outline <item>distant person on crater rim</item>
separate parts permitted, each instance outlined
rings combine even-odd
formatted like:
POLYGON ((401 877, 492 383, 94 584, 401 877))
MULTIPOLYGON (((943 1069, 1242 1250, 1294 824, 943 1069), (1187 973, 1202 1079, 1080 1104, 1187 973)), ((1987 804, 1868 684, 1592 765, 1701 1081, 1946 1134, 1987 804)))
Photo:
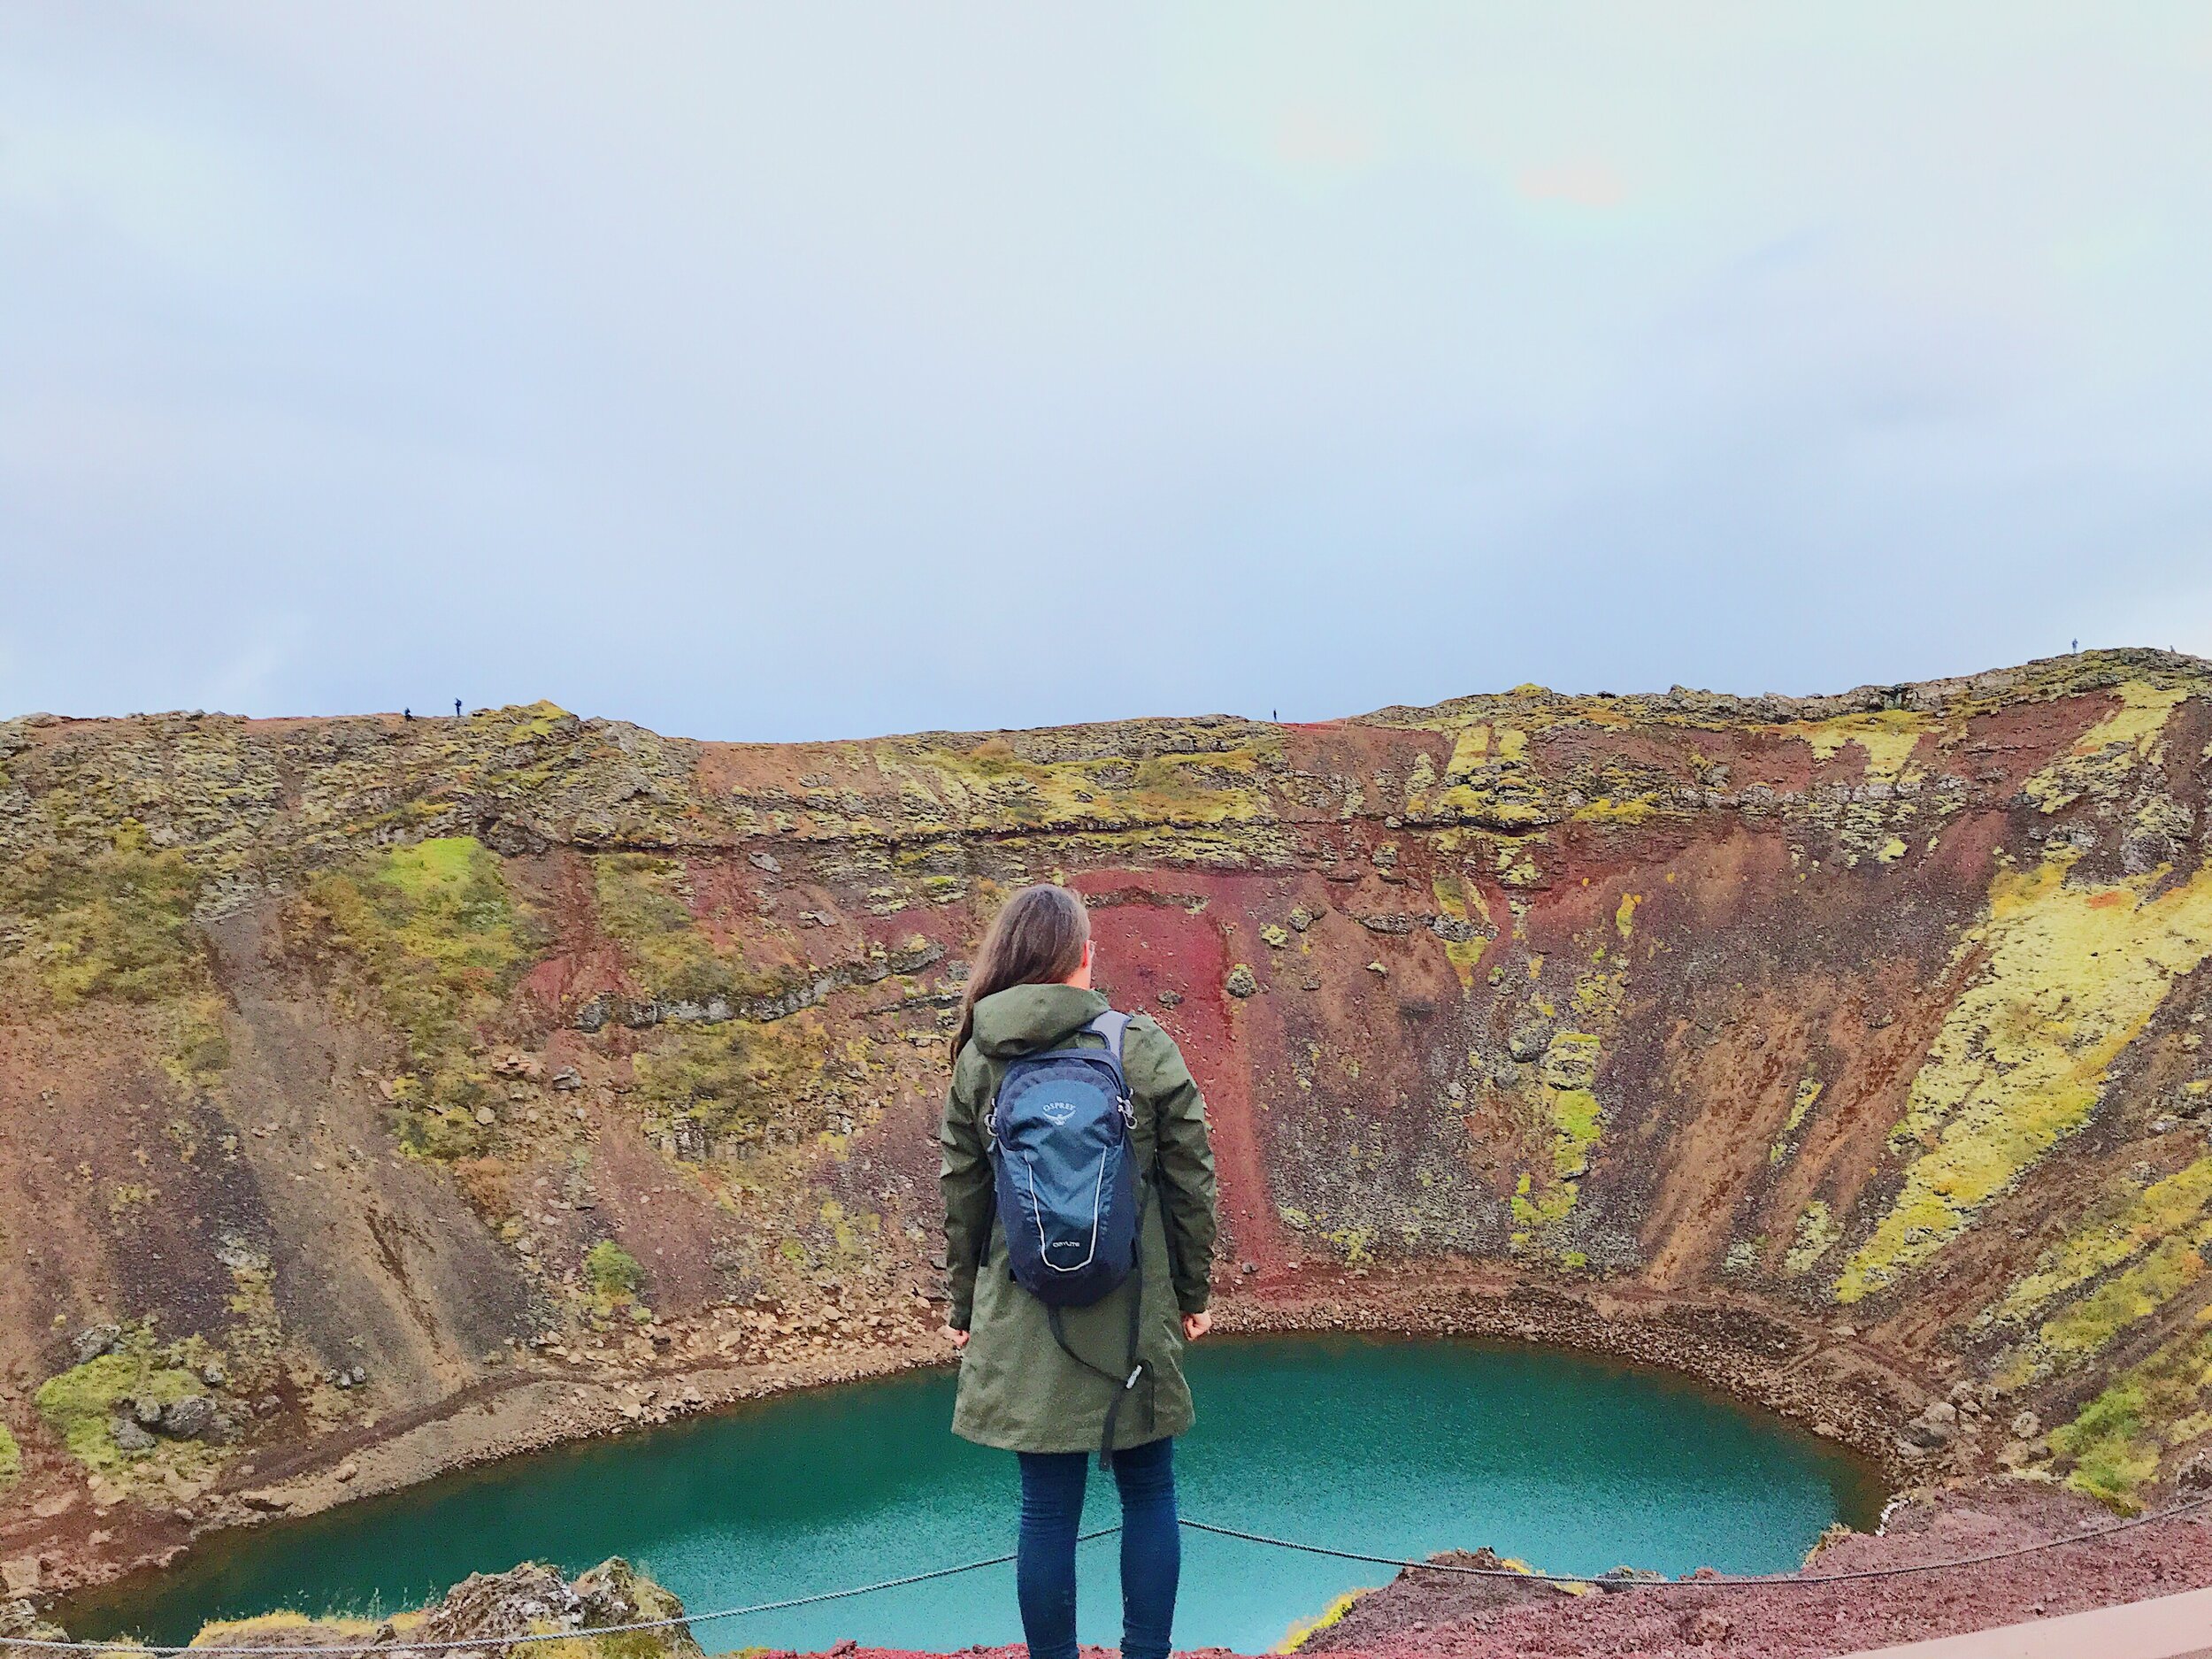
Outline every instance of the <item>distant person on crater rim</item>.
POLYGON ((1181 1561, 1172 1471, 1172 1442, 1194 1419, 1180 1350, 1209 1330, 1209 1282, 1217 1226, 1214 1169, 1201 1094, 1174 1041, 1152 1018, 1116 1014, 1092 984, 1095 949, 1083 902, 1066 887, 1041 883, 1015 892, 993 922, 972 969, 951 1051, 954 1070, 940 1133, 952 1340, 962 1359, 952 1430, 965 1439, 1019 1454, 1021 1499, 1017 1578, 1021 1617, 1032 1659, 1076 1659, 1075 1553, 1091 1450, 1111 1464, 1122 1503, 1123 1659, 1165 1659, 1181 1561))

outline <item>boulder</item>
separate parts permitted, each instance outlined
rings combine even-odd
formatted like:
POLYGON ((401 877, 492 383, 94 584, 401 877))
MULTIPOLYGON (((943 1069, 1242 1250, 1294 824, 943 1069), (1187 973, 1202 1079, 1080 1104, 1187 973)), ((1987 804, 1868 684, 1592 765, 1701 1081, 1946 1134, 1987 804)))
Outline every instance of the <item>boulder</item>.
POLYGON ((1543 1056, 1548 1045, 1550 1033, 1540 1026, 1525 1025, 1515 1030, 1508 1038, 1508 1050, 1513 1061, 1525 1064, 1532 1064, 1543 1056))
MULTIPOLYGON (((416 1642, 448 1641, 514 1635, 549 1629, 590 1630, 683 1616, 682 1603, 618 1558, 584 1573, 571 1584, 552 1568, 532 1564, 505 1573, 474 1575, 450 1591, 408 1636, 416 1642)), ((639 1651, 663 1659, 698 1659, 701 1651, 687 1626, 679 1624, 652 1635, 632 1638, 639 1651)))
POLYGON ((118 1449, 127 1453, 150 1451, 157 1444, 154 1436, 133 1415, 118 1415, 110 1425, 111 1439, 118 1449))
POLYGON ((1225 980, 1225 990, 1232 996, 1242 999, 1255 995, 1260 987, 1249 965, 1240 963, 1233 966, 1225 980))
POLYGON ((76 1333, 71 1340, 71 1349, 76 1363, 84 1364, 114 1351, 123 1342, 120 1326, 111 1325, 99 1325, 88 1327, 76 1333))
POLYGON ((215 1403, 207 1394, 194 1393, 169 1402, 162 1408, 155 1423, 150 1425, 164 1435, 178 1440, 195 1440, 212 1436, 221 1417, 215 1403))
POLYGON ((1711 1644, 1726 1640, 1732 1632, 1732 1623, 1719 1609, 1708 1607, 1684 1613, 1678 1622, 1678 1632, 1683 1641, 1697 1644, 1711 1644))
POLYGON ((1586 1090, 1593 1087, 1596 1079, 1600 1044, 1596 1037, 1577 1033, 1561 1033, 1551 1039, 1543 1054, 1539 1072, 1540 1080, 1548 1087, 1563 1090, 1586 1090))
POLYGON ((1905 1425, 1900 1442, 1922 1451, 1936 1450, 1947 1446, 1955 1438, 1957 1412, 1948 1402, 1939 1401, 1931 1405, 1919 1416, 1905 1425))
POLYGON ((4 1647, 6 1637, 48 1641, 67 1640, 67 1633, 62 1627, 42 1620, 35 1604, 28 1597, 0 1601, 0 1647, 4 1647))

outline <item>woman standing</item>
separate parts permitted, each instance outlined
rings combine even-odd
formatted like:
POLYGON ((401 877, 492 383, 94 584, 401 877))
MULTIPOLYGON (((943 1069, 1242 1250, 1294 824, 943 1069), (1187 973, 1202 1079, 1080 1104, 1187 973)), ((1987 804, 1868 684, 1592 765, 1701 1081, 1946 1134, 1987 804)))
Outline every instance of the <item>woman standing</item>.
POLYGON ((1148 1017, 1133 1018, 1123 1037, 1122 1065, 1134 1108, 1128 1144, 1142 1194, 1134 1271, 1097 1302, 1063 1309, 1057 1334, 1046 1305, 1013 1279, 995 1210, 987 1123, 1008 1062, 1058 1048, 1105 1046, 1089 1026, 1109 1006, 1091 986, 1095 949, 1081 899, 1063 887, 1039 884, 1015 893, 995 919, 972 970, 952 1048, 953 1075, 940 1132, 952 1340, 962 1358, 953 1431, 966 1439, 1019 1454, 1022 1493, 1018 1565, 1019 1608, 1032 1659, 1076 1659, 1075 1553, 1090 1452, 1110 1436, 1122 1509, 1123 1659, 1165 1659, 1180 1563, 1172 1472, 1172 1439, 1192 1425, 1194 1405, 1180 1367, 1181 1348, 1207 1332, 1209 1285, 1217 1227, 1215 1179, 1202 1097, 1173 1041, 1148 1017))

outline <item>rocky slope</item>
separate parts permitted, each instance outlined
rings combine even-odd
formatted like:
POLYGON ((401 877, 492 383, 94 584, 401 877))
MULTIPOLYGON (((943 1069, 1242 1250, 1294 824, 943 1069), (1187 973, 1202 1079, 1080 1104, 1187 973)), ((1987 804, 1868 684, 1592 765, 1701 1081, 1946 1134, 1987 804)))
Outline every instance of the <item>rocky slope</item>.
POLYGON ((964 952, 1010 886, 1064 877, 1094 904, 1105 988, 1176 1033, 1208 1091, 1224 1180, 1225 1322, 1507 1331, 1643 1354, 1770 1400, 1925 1479, 2006 1465, 2039 1471, 2122 1507, 2144 1502, 2212 1436, 2211 1055, 2212 873, 2205 866, 2212 664, 2120 651, 1823 699, 1558 695, 1535 688, 1309 726, 1208 718, 784 746, 695 743, 537 705, 449 719, 23 718, 0 724, 0 1553, 11 1591, 50 1591, 166 1555, 200 1531, 415 1478, 440 1465, 780 1386, 939 1358, 933 1126, 964 952))

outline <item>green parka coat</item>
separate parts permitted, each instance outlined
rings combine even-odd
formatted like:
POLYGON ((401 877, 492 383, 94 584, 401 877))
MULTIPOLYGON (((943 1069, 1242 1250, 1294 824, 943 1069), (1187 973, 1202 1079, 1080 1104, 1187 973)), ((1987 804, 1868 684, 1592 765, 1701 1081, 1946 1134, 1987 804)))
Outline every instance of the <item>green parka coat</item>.
MULTIPOLYGON (((1109 1003, 1102 995, 1060 983, 1011 987, 975 1004, 973 1033, 956 1061, 940 1132, 951 1326, 972 1333, 962 1356, 953 1432, 974 1442, 1017 1451, 1072 1452, 1098 1449, 1117 1384, 1072 1360, 1054 1340, 1044 1305, 1013 1280, 996 1217, 985 1125, 1006 1061, 1025 1053, 1068 1045, 1109 1003)), ((1067 1340, 1087 1361, 1114 1378, 1126 1373, 1130 1296, 1140 1296, 1138 1356, 1147 1372, 1122 1405, 1114 1425, 1116 1450, 1184 1432, 1194 1419, 1191 1395, 1182 1372, 1180 1314, 1206 1310, 1217 1225, 1215 1176, 1202 1097, 1173 1041, 1154 1020, 1139 1015, 1124 1035, 1124 1070, 1136 1105, 1132 1148, 1140 1181, 1153 1188, 1143 1210, 1139 1271, 1099 1302, 1062 1312, 1067 1340)))

